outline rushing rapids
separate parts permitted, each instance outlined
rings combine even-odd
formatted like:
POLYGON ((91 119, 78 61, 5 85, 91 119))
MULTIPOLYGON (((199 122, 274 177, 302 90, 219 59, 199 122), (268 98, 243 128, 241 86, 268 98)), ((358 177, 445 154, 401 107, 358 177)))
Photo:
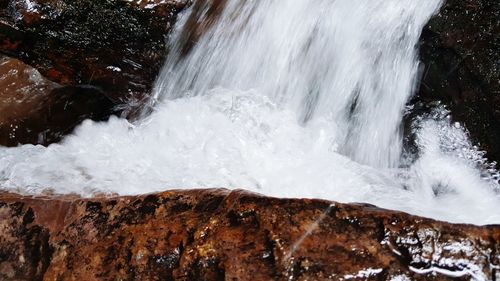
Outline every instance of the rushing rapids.
POLYGON ((171 52, 155 88, 151 114, 134 123, 115 118, 106 123, 85 122, 61 143, 45 147, 28 145, 12 148, 0 148, 0 185, 8 190, 26 193, 76 193, 86 196, 102 193, 136 194, 172 188, 218 187, 245 188, 269 195, 284 197, 316 197, 346 202, 359 201, 450 221, 483 224, 500 222, 500 190, 497 171, 489 169, 487 161, 468 140, 466 131, 458 124, 450 124, 445 109, 438 107, 432 115, 420 117, 413 125, 418 154, 403 153, 401 128, 407 102, 418 86, 419 68, 417 43, 422 27, 441 5, 440 0, 355 0, 305 0, 279 1, 264 0, 260 1, 227 1, 219 15, 209 20, 207 7, 196 5, 182 17, 171 39, 171 52), (187 47, 193 22, 206 25, 203 33, 192 46, 187 47))

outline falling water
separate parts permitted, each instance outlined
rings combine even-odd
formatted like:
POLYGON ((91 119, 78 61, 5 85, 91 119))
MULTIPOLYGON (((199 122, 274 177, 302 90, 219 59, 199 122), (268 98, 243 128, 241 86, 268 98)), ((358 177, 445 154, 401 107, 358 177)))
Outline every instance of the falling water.
MULTIPOLYGON (((405 104, 414 89, 418 67, 416 45, 423 26, 440 4, 438 0, 415 1, 385 0, 365 1, 298 0, 294 1, 230 1, 216 26, 200 39, 192 52, 185 59, 181 59, 182 39, 186 31, 182 26, 173 42, 180 42, 167 64, 159 80, 157 94, 161 98, 175 98, 208 94, 211 89, 218 87, 229 90, 254 90, 281 109, 287 109, 297 114, 297 120, 305 126, 312 120, 319 118, 328 118, 336 130, 338 150, 358 162, 377 167, 397 167, 401 151, 401 135, 399 131, 405 104)), ((184 24, 185 29, 193 28, 190 24, 184 24)))
POLYGON ((413 125, 419 151, 418 155, 402 156, 402 122, 406 103, 417 87, 419 63, 416 45, 424 25, 441 4, 441 0, 268 0, 252 1, 220 0, 218 9, 211 9, 208 1, 201 1, 183 15, 171 39, 170 54, 156 85, 151 114, 134 123, 113 117, 108 123, 85 122, 60 144, 45 147, 28 145, 15 148, 0 148, 0 185, 9 190, 28 193, 76 193, 88 196, 98 193, 135 194, 174 188, 215 187, 244 188, 270 195, 284 197, 315 197, 347 202, 360 201, 454 222, 500 223, 500 197, 497 171, 484 169, 489 164, 467 138, 466 131, 458 124, 450 124, 445 108, 437 108, 433 114, 419 118, 413 125))

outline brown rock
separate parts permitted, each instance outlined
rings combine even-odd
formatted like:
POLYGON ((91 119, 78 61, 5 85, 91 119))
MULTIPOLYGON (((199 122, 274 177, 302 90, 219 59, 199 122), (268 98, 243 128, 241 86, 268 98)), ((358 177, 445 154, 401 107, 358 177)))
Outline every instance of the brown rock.
POLYGON ((334 203, 321 200, 277 199, 244 192, 245 191, 207 190, 174 191, 134 197, 79 199, 64 197, 29 197, 3 193, 0 198, 0 279, 7 280, 390 280, 397 276, 410 278, 398 280, 494 280, 499 277, 500 255, 500 226, 488 226, 456 225, 413 216, 404 213, 384 210, 368 205, 334 203))
POLYGON ((114 104, 99 91, 94 88, 76 87, 67 86, 63 87, 44 78, 38 71, 18 60, 0 56, 0 145, 9 146, 14 146, 20 143, 47 144, 59 140, 63 135, 72 131, 76 125, 85 119, 103 120, 113 112, 114 104))
POLYGON ((30 111, 34 111, 43 106, 43 100, 48 96, 50 92, 58 86, 57 84, 48 80, 41 76, 39 72, 18 60, 4 57, 0 59, 0 112, 3 112, 0 116, 0 126, 4 126, 14 119, 20 119, 30 115, 30 111))

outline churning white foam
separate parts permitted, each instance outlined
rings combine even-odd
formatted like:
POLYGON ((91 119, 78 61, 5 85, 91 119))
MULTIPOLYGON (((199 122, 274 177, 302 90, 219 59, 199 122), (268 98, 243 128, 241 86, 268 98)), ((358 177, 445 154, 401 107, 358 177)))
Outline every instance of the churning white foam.
MULTIPOLYGON (((39 193, 50 190, 56 193, 75 193, 88 196, 100 193, 136 194, 175 188, 218 187, 243 188, 272 196, 324 198, 344 202, 367 202, 380 206, 450 221, 483 224, 500 222, 500 202, 498 172, 488 169, 486 160, 470 143, 463 128, 448 121, 445 109, 437 108, 434 116, 424 116, 414 126, 420 153, 411 159, 401 159, 401 134, 398 130, 406 101, 414 89, 418 66, 414 47, 423 25, 439 6, 440 1, 342 0, 332 1, 316 0, 263 1, 230 2, 218 22, 184 58, 174 49, 158 82, 154 113, 134 125, 123 119, 111 118, 106 124, 86 121, 61 143, 46 147, 26 145, 15 148, 0 148, 0 186, 8 190, 26 193, 39 193), (238 16, 246 19, 238 23, 238 16)), ((180 25, 173 41, 185 31, 180 25)))
MULTIPOLYGON (((166 101, 145 123, 134 125, 122 119, 113 118, 107 123, 83 122, 74 135, 66 138, 62 144, 54 144, 47 148, 28 145, 16 148, 0 149, 1 186, 13 191, 40 193, 49 188, 58 193, 76 193, 88 196, 98 193, 136 194, 175 188, 215 187, 245 188, 261 193, 282 197, 310 197, 330 199, 345 202, 366 202, 385 207, 456 222, 491 223, 500 221, 500 198, 494 191, 494 183, 481 178, 480 170, 465 158, 454 154, 463 151, 445 151, 442 146, 457 145, 445 139, 451 131, 466 141, 463 130, 444 121, 425 120, 419 135, 423 153, 410 168, 392 169, 377 169, 359 164, 338 153, 334 120, 319 117, 304 127, 296 121, 296 113, 278 108, 265 97, 256 94, 251 91, 241 92, 214 89, 210 95, 166 101)), ((459 145, 470 149, 466 142, 459 145)))

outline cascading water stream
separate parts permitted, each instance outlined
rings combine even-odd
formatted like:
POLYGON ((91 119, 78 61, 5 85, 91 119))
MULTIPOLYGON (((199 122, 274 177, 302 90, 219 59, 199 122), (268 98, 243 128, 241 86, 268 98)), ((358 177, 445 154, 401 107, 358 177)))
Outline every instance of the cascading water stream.
POLYGON ((152 113, 134 124, 116 117, 105 123, 85 122, 60 144, 45 147, 28 145, 15 148, 0 148, 0 185, 8 190, 29 193, 76 193, 88 196, 98 193, 137 194, 173 188, 216 187, 245 188, 269 195, 285 197, 315 197, 347 202, 365 202, 449 221, 483 224, 500 222, 500 202, 498 172, 481 169, 486 160, 470 143, 463 128, 456 124, 451 125, 442 110, 437 108, 435 116, 422 117, 415 125, 419 154, 410 160, 401 156, 402 144, 400 129, 407 101, 417 86, 419 65, 416 46, 423 26, 441 4, 441 0, 278 0, 242 1, 228 0, 219 15, 200 2, 182 17, 172 37, 170 55, 157 82, 152 113), (203 29, 202 36, 192 36, 203 29))
POLYGON ((415 48, 422 28, 440 4, 440 0, 412 1, 365 1, 298 0, 294 1, 229 1, 217 24, 202 37, 186 58, 182 58, 183 38, 192 26, 188 24, 182 26, 172 42, 180 42, 167 63, 157 85, 157 98, 177 98, 187 96, 205 95, 215 87, 233 90, 253 90, 264 96, 280 109, 286 109, 297 113, 297 118, 305 127, 309 121, 316 118, 328 118, 336 130, 338 150, 358 162, 376 167, 397 167, 401 151, 401 134, 399 130, 405 105, 415 86, 418 63, 415 48))

